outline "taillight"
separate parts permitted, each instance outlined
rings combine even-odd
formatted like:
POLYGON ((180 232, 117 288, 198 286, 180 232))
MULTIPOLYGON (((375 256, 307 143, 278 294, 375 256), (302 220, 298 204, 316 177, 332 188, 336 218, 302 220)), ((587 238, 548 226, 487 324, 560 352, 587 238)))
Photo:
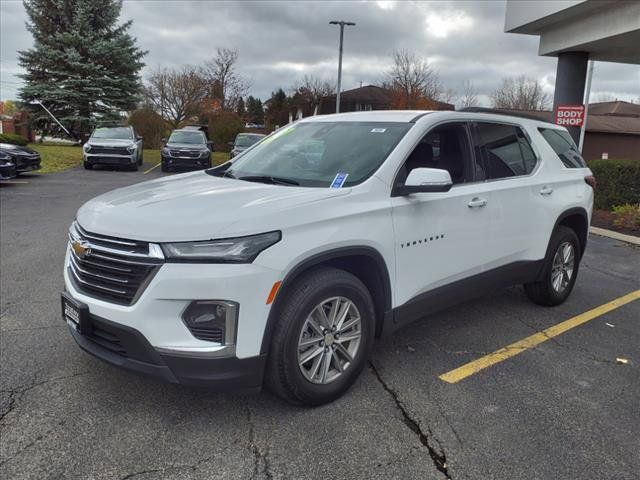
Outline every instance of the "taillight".
POLYGON ((591 175, 584 177, 585 182, 595 190, 597 184, 595 176, 591 175))

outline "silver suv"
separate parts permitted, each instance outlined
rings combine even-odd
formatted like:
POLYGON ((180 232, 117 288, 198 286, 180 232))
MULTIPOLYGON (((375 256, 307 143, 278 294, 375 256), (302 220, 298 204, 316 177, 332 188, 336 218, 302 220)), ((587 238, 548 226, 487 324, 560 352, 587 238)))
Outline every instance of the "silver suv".
POLYGON ((108 127, 96 128, 88 140, 83 147, 83 163, 85 169, 92 169, 94 165, 100 164, 104 165, 121 166, 131 170, 138 170, 138 168, 143 162, 143 146, 142 137, 137 136, 131 126, 125 127, 108 127))

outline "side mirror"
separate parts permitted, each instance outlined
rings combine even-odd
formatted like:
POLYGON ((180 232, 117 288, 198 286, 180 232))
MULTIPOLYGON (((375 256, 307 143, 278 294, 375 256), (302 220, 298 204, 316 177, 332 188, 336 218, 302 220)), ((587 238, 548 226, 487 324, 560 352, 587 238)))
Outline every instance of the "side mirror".
POLYGON ((162 139, 161 137, 161 143, 166 144, 167 142, 167 138, 163 137, 162 139))
POLYGON ((231 142, 228 142, 228 145, 233 147, 235 144, 233 141, 229 141, 231 142))
POLYGON ((212 151, 213 151, 214 146, 214 142, 210 140, 208 141, 207 142, 207 146, 211 152, 212 151))
POLYGON ((137 137, 136 135, 136 140, 139 141, 143 140, 143 137, 138 135, 137 137))
POLYGON ((450 190, 453 184, 448 170, 429 168, 415 168, 409 172, 405 184, 394 188, 391 196, 405 196, 413 193, 434 192, 446 192, 450 190))

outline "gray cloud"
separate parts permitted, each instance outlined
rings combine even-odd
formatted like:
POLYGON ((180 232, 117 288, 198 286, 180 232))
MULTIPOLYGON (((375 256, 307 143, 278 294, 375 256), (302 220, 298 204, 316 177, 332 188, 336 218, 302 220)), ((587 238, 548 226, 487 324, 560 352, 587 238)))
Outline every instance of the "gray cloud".
MULTIPOLYGON (((136 36, 141 47, 149 51, 143 76, 159 65, 173 67, 185 64, 201 64, 213 56, 217 47, 236 47, 240 54, 239 70, 252 81, 252 94, 265 99, 278 87, 288 88, 305 74, 313 74, 331 81, 336 80, 338 28, 327 24, 332 19, 354 20, 358 26, 346 29, 343 83, 345 89, 379 81, 388 67, 390 53, 397 48, 407 48, 427 57, 439 73, 445 87, 460 90, 464 80, 471 80, 483 98, 496 88, 502 77, 524 74, 540 79, 552 95, 555 76, 556 59, 537 56, 537 37, 503 33, 505 2, 466 2, 454 1, 432 2, 244 2, 134 1, 124 2, 122 20, 133 19, 132 34, 136 36)), ((26 18, 21 2, 1 2, 0 7, 0 39, 1 83, 0 98, 15 98, 20 81, 15 51, 31 47, 32 41, 24 26, 26 18)), ((640 66, 600 63, 596 65, 592 89, 592 99, 603 93, 629 100, 640 98, 640 66)))

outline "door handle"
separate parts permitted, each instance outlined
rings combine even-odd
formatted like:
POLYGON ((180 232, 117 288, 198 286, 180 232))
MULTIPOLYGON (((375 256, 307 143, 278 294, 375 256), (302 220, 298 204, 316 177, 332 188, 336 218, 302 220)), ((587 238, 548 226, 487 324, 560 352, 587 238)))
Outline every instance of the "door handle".
POLYGON ((483 207, 487 204, 487 200, 483 198, 478 197, 474 197, 468 204, 469 209, 470 208, 479 208, 483 207))
POLYGON ((553 193, 553 188, 550 187, 546 185, 545 186, 544 185, 540 191, 540 194, 544 196, 545 196, 549 195, 553 193))

